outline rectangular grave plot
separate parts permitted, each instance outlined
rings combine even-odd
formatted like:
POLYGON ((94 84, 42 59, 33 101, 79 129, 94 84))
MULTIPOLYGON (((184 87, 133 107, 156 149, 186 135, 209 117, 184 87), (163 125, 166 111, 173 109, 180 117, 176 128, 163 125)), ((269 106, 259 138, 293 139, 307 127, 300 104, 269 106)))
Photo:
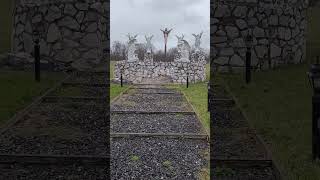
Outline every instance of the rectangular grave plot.
POLYGON ((211 140, 211 149, 213 152, 213 158, 220 159, 255 159, 259 160, 268 159, 267 153, 262 143, 258 139, 252 131, 247 128, 242 129, 222 130, 218 130, 218 129, 213 132, 213 136, 211 140))
POLYGON ((4 133, 0 139, 0 153, 17 154, 41 154, 64 155, 91 155, 106 154, 107 136, 107 129, 109 128, 105 120, 105 115, 103 107, 95 106, 74 104, 70 103, 64 104, 50 104, 42 103, 37 107, 21 119, 13 126, 4 133))
POLYGON ((164 179, 172 179, 175 177, 179 177, 182 179, 196 179, 197 176, 202 168, 207 167, 209 161, 207 156, 208 154, 208 143, 204 140, 185 140, 177 139, 155 138, 134 138, 130 139, 126 138, 111 138, 111 145, 111 179, 124 179, 127 177, 132 177, 140 179, 160 179, 161 177, 164 179))
POLYGON ((168 112, 190 111, 192 111, 192 109, 186 100, 182 95, 178 95, 174 94, 175 95, 167 94, 125 94, 121 97, 111 105, 111 111, 147 111, 168 112))
POLYGON ((50 96, 75 97, 106 97, 108 92, 106 87, 98 87, 80 86, 75 87, 71 86, 64 86, 59 88, 54 92, 50 94, 50 96))
POLYGON ((201 123, 197 119, 196 115, 178 114, 111 114, 110 129, 112 133, 194 133, 203 134, 204 132, 201 123))

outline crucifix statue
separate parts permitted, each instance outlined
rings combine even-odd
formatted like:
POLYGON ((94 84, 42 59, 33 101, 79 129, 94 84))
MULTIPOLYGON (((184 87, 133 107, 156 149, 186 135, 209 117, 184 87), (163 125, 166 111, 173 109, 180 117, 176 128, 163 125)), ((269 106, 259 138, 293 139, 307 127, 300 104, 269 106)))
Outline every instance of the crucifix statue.
POLYGON ((165 30, 160 29, 163 33, 164 34, 165 46, 165 55, 166 57, 167 45, 167 41, 169 34, 172 30, 173 29, 168 30, 166 27, 165 30))

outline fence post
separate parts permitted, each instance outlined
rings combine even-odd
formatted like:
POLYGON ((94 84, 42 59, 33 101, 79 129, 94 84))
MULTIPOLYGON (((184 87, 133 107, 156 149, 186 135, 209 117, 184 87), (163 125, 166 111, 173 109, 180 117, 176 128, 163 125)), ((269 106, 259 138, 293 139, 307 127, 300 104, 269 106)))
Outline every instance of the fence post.
POLYGON ((246 82, 248 85, 251 81, 251 49, 249 48, 247 48, 246 59, 246 82))
POLYGON ((189 86, 189 73, 187 73, 187 89, 189 86))
POLYGON ((40 47, 39 40, 35 40, 34 51, 35 65, 34 63, 35 75, 35 80, 38 82, 40 82, 40 47))

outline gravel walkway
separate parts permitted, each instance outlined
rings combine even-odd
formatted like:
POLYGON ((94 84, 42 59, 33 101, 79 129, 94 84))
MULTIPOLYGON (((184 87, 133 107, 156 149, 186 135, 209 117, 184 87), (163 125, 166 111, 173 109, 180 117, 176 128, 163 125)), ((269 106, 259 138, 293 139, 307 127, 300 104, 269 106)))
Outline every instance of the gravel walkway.
POLYGON ((154 179, 177 179, 186 180, 197 179, 200 169, 208 164, 205 157, 205 153, 208 147, 206 140, 186 140, 176 139, 154 138, 137 138, 131 139, 121 138, 111 139, 111 175, 112 179, 137 179, 141 180, 154 179))
MULTIPOLYGON (((247 121, 240 110, 236 106, 236 105, 226 101, 219 101, 212 105, 211 109, 212 133, 210 148, 212 152, 212 158, 222 160, 261 160, 272 160, 268 156, 266 150, 261 142, 250 128, 247 121)), ((221 180, 268 180, 276 180, 275 174, 276 174, 274 167, 240 168, 216 167, 213 165, 215 168, 212 175, 214 179, 221 180)), ((231 97, 223 87, 219 86, 220 87, 215 87, 211 93, 213 94, 213 99, 226 98, 230 99, 231 97)))
POLYGON ((275 179, 272 168, 262 168, 256 167, 258 168, 239 168, 235 169, 229 168, 219 168, 213 169, 213 172, 215 172, 213 176, 214 180, 275 180, 275 179))
POLYGON ((134 94, 125 94, 122 96, 115 102, 111 105, 111 111, 155 111, 168 112, 187 111, 191 111, 191 107, 190 106, 182 95, 170 94, 138 94, 132 93, 134 94))
POLYGON ((129 133, 176 133, 203 133, 202 127, 201 123, 197 120, 195 115, 177 114, 111 114, 111 122, 110 124, 111 128, 111 132, 115 132, 122 133, 126 132, 129 133))
MULTIPOLYGON (((199 175, 201 170, 208 167, 209 145, 205 139, 185 139, 169 138, 165 137, 139 137, 111 138, 111 179, 116 180, 139 179, 139 180, 160 179, 171 179, 192 180, 199 179, 199 175)), ((111 105, 111 110, 140 111, 160 111, 164 113, 156 114, 147 113, 139 114, 135 113, 123 114, 111 113, 111 132, 124 133, 191 133, 204 134, 201 124, 194 114, 172 113, 168 113, 175 111, 191 111, 190 106, 182 94, 156 94, 160 92, 175 92, 172 90, 166 89, 162 86, 156 85, 141 85, 136 87, 140 87, 130 91, 111 105), (142 92, 149 94, 140 94, 142 92)))
POLYGON ((72 78, 68 80, 68 82, 75 83, 81 83, 98 84, 107 83, 106 75, 103 73, 94 73, 78 72, 80 73, 76 73, 72 78))
POLYGON ((102 166, 98 166, 96 167, 92 166, 72 165, 28 165, 24 164, 22 165, 16 164, 12 165, 4 164, 0 164, 0 179, 3 180, 50 180, 107 180, 107 168, 102 166))
POLYGON ((213 158, 224 159, 267 159, 265 150, 258 140, 255 136, 253 132, 248 129, 241 129, 239 130, 231 130, 225 131, 221 130, 221 131, 216 130, 213 134, 211 146, 211 150, 213 151, 213 158))
POLYGON ((172 89, 162 88, 152 88, 154 89, 150 88, 151 89, 143 88, 133 88, 131 89, 127 92, 128 94, 137 93, 151 94, 164 93, 169 93, 167 94, 173 93, 178 94, 178 92, 172 89))
MULTIPOLYGON (((78 94, 91 98, 106 96, 106 88, 78 86, 70 90, 68 86, 63 86, 51 95, 55 95, 60 98, 58 102, 54 101, 47 103, 44 100, 39 104, 35 106, 13 126, 1 135, 0 140, 0 153, 16 155, 19 154, 36 155, 62 155, 66 156, 70 155, 87 156, 107 156, 109 141, 107 134, 109 126, 106 120, 106 102, 94 99, 90 100, 77 99, 75 100, 60 96, 78 96, 78 94)), ((68 179, 72 180, 85 179, 95 179, 104 180, 108 179, 107 174, 108 166, 94 165, 64 165, 60 164, 48 165, 33 164, 27 163, 22 165, 21 164, 0 164, 0 179, 38 180, 49 179, 68 179)), ((94 83, 103 82, 104 75, 92 75, 79 73, 68 81, 71 83, 87 82, 94 83)))
POLYGON ((46 103, 41 103, 25 116, 15 125, 2 135, 0 139, 0 153, 15 153, 19 154, 23 153, 28 154, 52 154, 75 155, 105 155, 106 153, 107 124, 104 119, 104 107, 94 104, 79 104, 68 103, 64 104, 46 103))

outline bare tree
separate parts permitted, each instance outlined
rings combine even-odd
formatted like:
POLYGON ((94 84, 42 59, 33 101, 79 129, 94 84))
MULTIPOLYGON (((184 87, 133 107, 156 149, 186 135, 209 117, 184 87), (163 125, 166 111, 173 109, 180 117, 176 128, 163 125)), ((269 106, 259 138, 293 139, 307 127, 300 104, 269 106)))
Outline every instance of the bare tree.
POLYGON ((122 43, 119 41, 114 41, 112 44, 111 51, 111 55, 110 53, 111 59, 112 60, 113 60, 117 61, 126 59, 126 53, 127 49, 126 45, 122 43))

